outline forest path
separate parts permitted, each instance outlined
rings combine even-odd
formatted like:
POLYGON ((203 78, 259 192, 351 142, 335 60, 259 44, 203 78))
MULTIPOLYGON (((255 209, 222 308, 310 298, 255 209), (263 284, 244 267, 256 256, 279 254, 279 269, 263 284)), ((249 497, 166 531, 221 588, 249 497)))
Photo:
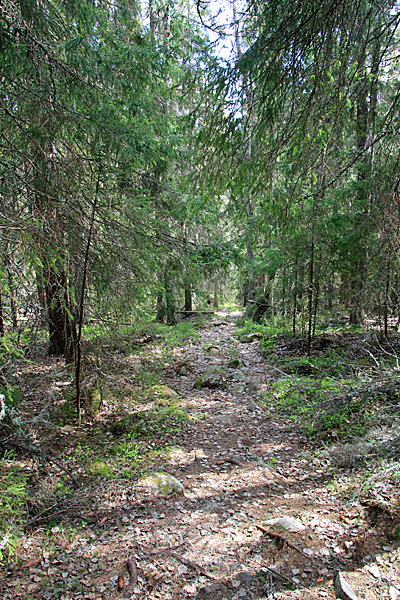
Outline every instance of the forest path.
MULTIPOLYGON (((4 571, 0 580, 1 598, 114 600, 123 597, 171 600, 267 600, 336 598, 333 579, 337 570, 342 571, 354 591, 365 600, 396 600, 400 595, 399 542, 389 535, 398 525, 386 514, 375 507, 370 510, 363 506, 360 482, 353 473, 332 469, 325 455, 319 453, 291 424, 276 416, 262 396, 271 382, 282 375, 261 356, 257 341, 240 342, 235 336, 234 315, 220 311, 199 331, 202 336, 173 351, 162 375, 162 383, 178 393, 178 403, 194 419, 181 422, 179 430, 159 440, 162 451, 154 470, 168 472, 184 485, 184 493, 163 497, 146 488, 139 488, 134 480, 115 476, 88 480, 73 492, 72 500, 61 512, 61 524, 56 526, 38 524, 27 530, 18 553, 18 562, 4 571), (194 387, 195 381, 209 369, 220 369, 221 385, 212 389, 194 387), (136 563, 138 579, 136 586, 130 586, 127 565, 128 556, 136 563), (267 521, 284 518, 283 527, 267 521)), ((112 434, 105 430, 98 439, 104 455, 113 447, 112 434)), ((68 427, 64 433, 69 451, 75 450, 68 427)), ((92 436, 91 426, 81 426, 81 435, 92 436)))
MULTIPOLYGON (((146 511, 136 518, 134 540, 138 561, 144 571, 156 573, 157 583, 142 597, 171 599, 190 598, 216 600, 249 598, 282 599, 336 598, 332 580, 337 570, 346 572, 347 582, 366 599, 385 598, 389 589, 395 594, 394 554, 385 575, 380 569, 382 547, 389 551, 387 533, 373 530, 367 516, 360 518, 359 491, 353 489, 354 498, 343 497, 340 480, 334 481, 323 460, 314 456, 305 439, 281 419, 269 417, 261 393, 273 376, 273 370, 258 351, 258 342, 241 343, 234 336, 235 328, 233 318, 219 312, 201 331, 201 340, 174 354, 175 373, 171 370, 164 372, 164 383, 178 392, 186 411, 206 414, 206 418, 183 428, 171 441, 174 447, 167 462, 162 467, 185 485, 185 495, 165 498, 145 498, 146 511), (215 389, 196 389, 193 384, 206 370, 223 368, 228 372, 227 381, 215 389), (295 518, 290 524, 297 532, 266 523, 270 518, 295 518), (260 532, 258 525, 264 526, 279 538, 260 532), (152 548, 153 557, 143 552, 143 546, 152 548), (192 567, 188 561, 203 568, 203 574, 192 567), (240 369, 233 367, 232 358, 240 361, 240 369), (183 365, 185 376, 175 374, 183 365), (386 576, 384 587, 381 579, 386 576)), ((139 586, 136 593, 140 597, 144 590, 139 586)))

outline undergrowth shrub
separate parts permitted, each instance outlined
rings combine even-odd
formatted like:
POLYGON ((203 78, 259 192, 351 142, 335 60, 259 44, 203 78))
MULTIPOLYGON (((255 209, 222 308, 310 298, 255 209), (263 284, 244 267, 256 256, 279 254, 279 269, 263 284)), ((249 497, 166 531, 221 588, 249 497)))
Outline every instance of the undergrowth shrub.
POLYGON ((273 383, 265 396, 265 402, 274 406, 278 410, 291 418, 300 428, 304 433, 313 436, 326 432, 331 434, 344 436, 349 435, 359 436, 364 434, 371 420, 373 411, 368 411, 368 397, 364 395, 358 395, 353 393, 347 382, 326 378, 316 379, 312 377, 285 377, 273 383))
POLYGON ((12 451, 6 450, 0 460, 0 562, 13 555, 17 546, 21 527, 22 520, 25 510, 26 489, 27 479, 21 468, 16 461, 16 456, 12 451))

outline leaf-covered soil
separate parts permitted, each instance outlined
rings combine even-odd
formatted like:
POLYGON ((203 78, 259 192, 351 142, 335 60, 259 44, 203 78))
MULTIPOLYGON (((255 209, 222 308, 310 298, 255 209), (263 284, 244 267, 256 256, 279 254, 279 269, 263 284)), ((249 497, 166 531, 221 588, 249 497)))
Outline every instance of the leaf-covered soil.
MULTIPOLYGON (((302 435, 294 423, 268 407, 269 390, 282 375, 259 347, 259 340, 240 342, 235 335, 234 315, 221 311, 200 330, 200 337, 172 350, 162 365, 160 384, 177 393, 171 410, 165 387, 158 402, 142 396, 140 407, 133 407, 131 397, 122 396, 118 415, 97 417, 97 424, 66 422, 46 431, 38 426, 44 447, 55 462, 24 461, 24 469, 31 469, 28 523, 16 553, 1 570, 0 592, 1 598, 115 599, 125 597, 156 599, 290 599, 336 598, 333 582, 336 571, 341 571, 358 598, 395 600, 400 594, 398 472, 396 463, 361 470, 341 469, 330 458, 329 448, 302 435), (138 484, 141 475, 162 470, 176 477, 184 486, 184 494, 162 497, 138 484), (215 388, 195 388, 200 375, 212 368, 220 374, 215 388), (282 517, 292 517, 300 530, 295 532, 270 521, 282 517), (125 416, 135 410, 137 414, 130 422, 125 416)), ((24 406, 32 418, 54 404, 71 382, 71 375, 58 360, 45 359, 25 381, 24 406)), ((123 368, 115 378, 115 386, 137 371, 137 354, 122 357, 123 368)), ((148 357, 157 352, 157 339, 144 346, 148 357)))

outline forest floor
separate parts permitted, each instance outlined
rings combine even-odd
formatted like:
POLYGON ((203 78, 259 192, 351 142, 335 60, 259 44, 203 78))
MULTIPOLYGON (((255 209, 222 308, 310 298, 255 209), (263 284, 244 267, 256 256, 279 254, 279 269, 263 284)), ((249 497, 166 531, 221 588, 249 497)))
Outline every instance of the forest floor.
MULTIPOLYGON (((110 386, 137 373, 137 361, 144 353, 149 361, 157 359, 162 368, 152 396, 142 394, 140 407, 132 406, 131 397, 122 393, 117 414, 99 416, 92 422, 78 424, 67 418, 55 428, 41 429, 41 442, 54 462, 24 461, 25 473, 30 469, 30 517, 15 555, 0 570, 0 594, 2 598, 116 599, 120 598, 232 600, 249 599, 335 599, 334 578, 340 570, 356 595, 367 600, 396 600, 400 595, 400 517, 397 479, 399 471, 378 466, 368 469, 339 467, 331 460, 329 446, 321 439, 315 441, 301 433, 295 423, 267 404, 266 394, 282 372, 260 353, 258 338, 239 340, 235 333, 235 314, 221 310, 198 330, 198 336, 169 350, 168 361, 158 355, 157 339, 144 343, 134 355, 121 355, 119 376, 106 373, 110 386), (162 471, 172 475, 184 486, 183 492, 166 496, 158 495, 152 486, 138 483, 141 476, 162 471), (215 387, 193 387, 198 378, 211 370, 215 387), (127 414, 136 412, 136 419, 129 421, 127 414), (379 468, 383 474, 381 480, 375 478, 379 468)), ((25 410, 30 419, 43 413, 43 407, 55 402, 71 385, 71 374, 57 359, 44 359, 28 372, 21 370, 25 410)), ((343 599, 352 598, 350 589, 343 599)))

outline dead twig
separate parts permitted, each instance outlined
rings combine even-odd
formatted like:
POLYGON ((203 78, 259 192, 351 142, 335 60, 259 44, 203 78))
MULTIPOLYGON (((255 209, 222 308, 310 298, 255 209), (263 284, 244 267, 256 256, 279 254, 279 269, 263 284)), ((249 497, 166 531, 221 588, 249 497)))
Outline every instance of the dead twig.
POLYGON ((275 576, 282 579, 284 581, 291 584, 292 583, 293 583, 290 579, 283 575, 278 572, 271 567, 265 565, 262 567, 271 573, 275 576))
POLYGON ((270 537, 274 539, 278 540, 289 547, 290 547, 295 550, 303 556, 311 561, 310 557, 294 544, 284 537, 282 535, 272 532, 264 527, 260 525, 256 524, 256 528, 258 529, 270 537))
POLYGON ((72 506, 69 506, 68 508, 61 509, 55 512, 48 515, 40 516, 41 515, 48 510, 49 510, 54 507, 50 507, 50 509, 45 509, 47 510, 41 512, 39 516, 32 519, 26 523, 25 522, 24 529, 25 529, 40 522, 48 520, 53 518, 58 515, 69 511, 76 507, 72 506))
POLYGON ((207 572, 204 568, 190 560, 185 558, 178 554, 174 552, 170 552, 170 555, 175 558, 183 564, 192 568, 196 570, 200 574, 214 581, 228 585, 228 583, 225 579, 221 579, 207 572))
POLYGON ((53 464, 66 473, 70 478, 76 487, 79 487, 79 484, 77 480, 71 471, 62 465, 57 461, 54 459, 47 456, 46 459, 49 462, 53 464))

